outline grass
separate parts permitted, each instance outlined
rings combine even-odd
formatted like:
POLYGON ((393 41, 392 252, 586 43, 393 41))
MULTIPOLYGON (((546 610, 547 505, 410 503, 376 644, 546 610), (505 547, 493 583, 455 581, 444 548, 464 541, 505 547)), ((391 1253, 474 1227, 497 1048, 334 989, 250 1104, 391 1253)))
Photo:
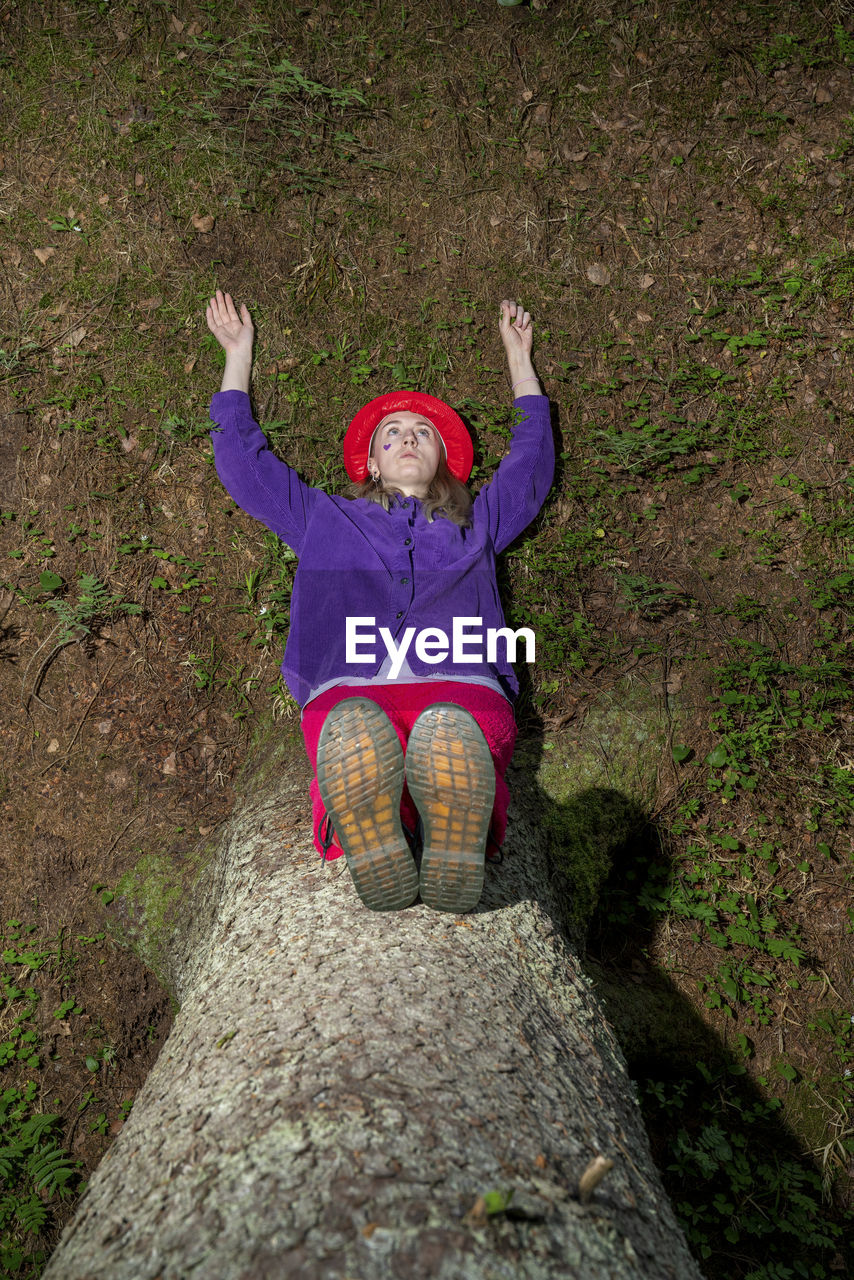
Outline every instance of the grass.
MULTIPOLYGON (((82 1162, 68 1151, 68 1145, 78 1125, 103 1138, 109 1130, 111 1104, 103 1101, 95 1087, 80 1089, 74 1105, 52 1110, 61 1101, 48 1094, 49 1071, 56 1062, 69 1060, 64 1038, 74 1045, 72 1055, 78 1058, 78 1074, 95 1086, 109 1076, 116 1053, 100 1027, 87 1017, 79 997, 78 950, 101 947, 105 935, 69 938, 64 930, 47 939, 34 926, 12 918, 1 929, 3 1010, 0 1016, 0 1265, 4 1274, 25 1279, 39 1275, 48 1256, 65 1203, 83 1191, 82 1162)), ((124 1118, 131 1107, 127 1101, 113 1118, 124 1118)))
MULTIPOLYGON (((509 623, 537 634, 537 662, 528 672, 519 718, 546 746, 565 745, 588 701, 638 670, 661 691, 672 733, 658 768, 654 854, 602 885, 588 826, 574 812, 554 817, 564 846, 574 845, 597 947, 633 982, 628 954, 677 987, 717 1044, 715 1061, 634 1059, 657 1154, 697 1256, 710 1276, 830 1275, 850 1218, 843 1171, 851 1156, 849 937, 821 931, 817 921, 850 918, 851 263, 845 166, 853 122, 833 81, 849 75, 854 37, 843 8, 742 6, 716 33, 696 5, 502 9, 468 0, 451 11, 359 1, 295 15, 278 4, 208 5, 178 21, 156 6, 45 5, 44 22, 8 27, 16 52, 0 70, 17 119, 3 132, 0 206, 10 222, 0 319, 0 389, 6 397, 16 496, 3 499, 0 524, 4 592, 14 601, 0 647, 12 707, 29 663, 48 704, 66 712, 83 779, 138 754, 142 794, 162 784, 163 756, 179 763, 166 808, 197 824, 190 802, 191 723, 205 729, 204 785, 236 768, 249 738, 248 721, 291 706, 276 682, 288 625, 294 554, 231 505, 217 483, 206 433, 221 361, 201 318, 204 299, 228 286, 251 306, 258 333, 253 396, 274 447, 313 484, 339 489, 344 477, 338 444, 349 416, 370 396, 403 384, 445 395, 464 412, 477 439, 476 488, 506 451, 511 418, 494 331, 496 303, 518 291, 538 321, 538 363, 560 417, 559 476, 530 534, 510 550, 501 569, 509 623), (64 685, 105 680, 101 697, 138 689, 120 762, 77 710, 64 685), (80 641, 39 667, 61 635, 80 641)), ((58 733, 40 704, 27 747, 58 733)), ((154 824, 148 855, 172 846, 154 824)))
POLYGON ((775 1136, 780 1120, 780 1100, 750 1097, 737 1070, 710 1069, 702 1062, 678 1080, 647 1080, 642 1103, 648 1120, 668 1134, 667 1152, 660 1156, 673 1180, 675 1209, 685 1225, 689 1243, 709 1276, 733 1274, 721 1267, 722 1254, 729 1267, 743 1271, 743 1251, 762 1250, 762 1264, 742 1273, 750 1280, 767 1277, 784 1280, 794 1276, 822 1278, 829 1273, 818 1259, 829 1256, 843 1244, 842 1229, 826 1212, 820 1175, 795 1153, 781 1154, 775 1136))

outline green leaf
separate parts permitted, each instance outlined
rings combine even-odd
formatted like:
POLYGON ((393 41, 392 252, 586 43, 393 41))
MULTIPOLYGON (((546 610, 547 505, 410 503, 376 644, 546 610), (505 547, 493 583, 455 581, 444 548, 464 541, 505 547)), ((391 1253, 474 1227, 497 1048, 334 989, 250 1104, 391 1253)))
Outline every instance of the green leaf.
POLYGON ((38 1195, 32 1194, 25 1200, 19 1201, 16 1207, 16 1215, 23 1229, 34 1234, 38 1233, 42 1228, 47 1220, 48 1210, 46 1206, 38 1195))
POLYGON ((22 1125, 19 1131, 18 1138, 21 1144, 26 1147, 33 1147, 45 1139, 50 1128, 62 1117, 58 1114, 39 1113, 28 1120, 22 1125))
POLYGON ((675 763, 680 764, 689 759, 693 753, 691 748, 683 744, 674 744, 672 751, 672 756, 675 763))
POLYGON ((506 1211, 510 1204, 514 1193, 512 1188, 505 1191, 494 1190, 484 1193, 483 1199, 487 1215, 492 1216, 506 1211))
POLYGON ((63 579, 54 572, 46 570, 40 574, 39 583, 42 591, 54 591, 63 585, 63 579))
POLYGON ((76 1175, 76 1166, 71 1160, 67 1152, 60 1148, 57 1143, 53 1142, 47 1146, 41 1147, 32 1153, 27 1162, 27 1172, 39 1188, 44 1188, 51 1194, 62 1194, 66 1184, 76 1175))
POLYGON ((727 763, 729 757, 726 749, 722 744, 713 750, 706 758, 706 763, 714 767, 721 767, 727 763))

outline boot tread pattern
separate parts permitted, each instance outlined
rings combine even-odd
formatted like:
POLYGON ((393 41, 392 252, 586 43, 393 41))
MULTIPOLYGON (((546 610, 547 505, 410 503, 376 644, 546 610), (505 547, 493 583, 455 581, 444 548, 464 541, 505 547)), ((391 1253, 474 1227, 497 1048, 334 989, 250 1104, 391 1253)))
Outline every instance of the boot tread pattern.
POLYGON ((483 884, 486 840, 494 802, 495 774, 491 753, 480 728, 469 713, 453 704, 436 704, 421 714, 413 727, 407 747, 406 760, 407 785, 423 821, 424 842, 420 873, 421 901, 436 910, 460 913, 473 909, 480 897, 483 884))
POLYGON ((318 744, 317 777, 321 795, 333 824, 359 897, 370 909, 378 911, 397 910, 412 904, 418 892, 418 873, 401 825, 399 816, 404 772, 403 754, 394 727, 379 707, 372 700, 355 698, 342 701, 331 710, 323 726, 318 744))

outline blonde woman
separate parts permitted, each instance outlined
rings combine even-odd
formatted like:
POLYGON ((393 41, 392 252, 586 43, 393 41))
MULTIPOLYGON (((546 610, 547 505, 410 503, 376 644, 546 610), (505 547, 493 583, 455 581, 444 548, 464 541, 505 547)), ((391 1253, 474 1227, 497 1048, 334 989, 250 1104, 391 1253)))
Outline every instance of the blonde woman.
POLYGON ((227 355, 221 390, 212 398, 213 442, 218 474, 234 501, 284 540, 299 556, 291 609, 291 625, 282 668, 285 681, 302 710, 301 726, 315 777, 311 785, 316 849, 325 860, 345 855, 358 896, 373 910, 401 909, 420 899, 432 909, 465 913, 481 898, 485 860, 499 851, 506 827, 508 792, 505 777, 515 743, 515 642, 506 628, 496 582, 496 556, 526 528, 542 506, 553 479, 554 453, 548 404, 532 364, 532 324, 530 314, 512 299, 501 302, 499 328, 519 420, 508 453, 473 502, 466 486, 474 456, 464 421, 447 403, 422 392, 398 391, 378 397, 358 411, 344 436, 344 461, 353 486, 346 497, 309 487, 271 451, 252 413, 248 396, 254 331, 248 310, 218 290, 207 306, 207 324, 227 355))

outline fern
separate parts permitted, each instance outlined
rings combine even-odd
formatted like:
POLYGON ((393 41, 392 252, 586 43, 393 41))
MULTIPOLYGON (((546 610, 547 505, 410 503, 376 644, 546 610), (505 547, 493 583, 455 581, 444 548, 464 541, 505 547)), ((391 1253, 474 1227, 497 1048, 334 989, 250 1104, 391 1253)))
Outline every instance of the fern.
MULTIPOLYGON (((54 1114, 41 1113, 32 1116, 21 1125, 14 1137, 7 1132, 3 1136, 7 1137, 7 1143, 0 1147, 0 1182, 9 1186, 20 1176, 21 1166, 27 1160, 27 1165, 43 1151, 47 1152, 55 1150, 57 1145, 55 1140, 40 1146, 49 1135, 49 1131, 60 1117, 54 1114)), ((33 1176, 28 1166, 27 1171, 33 1176)))
POLYGON ((0 1223, 6 1222, 13 1211, 26 1230, 39 1231, 50 1209, 37 1193, 64 1198, 70 1191, 69 1183, 76 1175, 79 1166, 49 1133, 61 1116, 46 1113, 31 1116, 21 1125, 14 1137, 6 1131, 7 1143, 0 1148, 0 1184, 10 1187, 11 1193, 0 1197, 0 1223))
POLYGON ((89 634, 96 620, 108 617, 119 611, 128 614, 140 614, 143 606, 123 602, 120 594, 111 593, 109 589, 97 576, 87 573, 80 576, 78 598, 73 604, 62 598, 56 598, 46 602, 46 606, 57 614, 60 626, 58 641, 60 646, 89 634))
POLYGON ((41 1147, 31 1153, 26 1163, 26 1173, 33 1181, 38 1189, 47 1191, 51 1195, 59 1195, 62 1199, 68 1190, 67 1184, 75 1176, 77 1167, 65 1151, 55 1141, 41 1147))
POLYGON ((16 1207, 15 1213, 19 1223, 24 1230, 37 1234, 41 1230, 48 1218, 48 1207, 34 1192, 25 1200, 19 1202, 16 1207))
MULTIPOLYGON (((35 1079, 28 1079, 0 1090, 0 1277, 20 1275, 21 1280, 34 1280, 42 1271, 46 1259, 45 1240, 52 1228, 58 1204, 80 1190, 79 1164, 62 1145, 64 1117, 38 1109, 39 1084, 35 1079)), ((41 995, 22 981, 16 986, 6 972, 0 994, 0 1002, 12 1009, 13 1020, 0 1040, 0 1067, 4 1055, 19 1068, 23 1064, 37 1067, 40 1044, 35 1014, 41 995)), ((79 581, 79 597, 73 609, 66 608, 49 640, 71 623, 87 629, 95 616, 112 607, 114 598, 93 575, 84 575, 79 581)), ((0 928, 0 965, 25 965, 25 972, 36 971, 52 957, 61 955, 61 946, 32 946, 24 941, 32 930, 19 928, 17 921, 4 949, 5 935, 0 928)))
POLYGON ((72 605, 64 599, 54 599, 47 602, 47 606, 57 613, 62 628, 59 639, 60 644, 90 633, 93 621, 100 615, 108 613, 118 604, 120 597, 116 595, 111 595, 107 586, 93 574, 82 574, 79 583, 79 592, 77 601, 72 605))
POLYGON ((32 1116, 21 1126, 19 1133, 19 1140, 28 1147, 36 1145, 40 1140, 48 1135, 48 1131, 61 1117, 57 1114, 50 1114, 45 1113, 32 1116))
POLYGON ((18 1197, 13 1193, 7 1193, 0 1196, 0 1227, 4 1226, 16 1215, 19 1204, 18 1197))
POLYGON ((111 596, 107 587, 95 575, 83 574, 80 579, 80 594, 78 604, 78 608, 89 616, 93 616, 107 608, 116 601, 117 596, 111 596))
POLYGON ((21 1144, 16 1143, 0 1147, 0 1181, 5 1185, 11 1184, 15 1172, 20 1162, 26 1154, 27 1148, 21 1144))

